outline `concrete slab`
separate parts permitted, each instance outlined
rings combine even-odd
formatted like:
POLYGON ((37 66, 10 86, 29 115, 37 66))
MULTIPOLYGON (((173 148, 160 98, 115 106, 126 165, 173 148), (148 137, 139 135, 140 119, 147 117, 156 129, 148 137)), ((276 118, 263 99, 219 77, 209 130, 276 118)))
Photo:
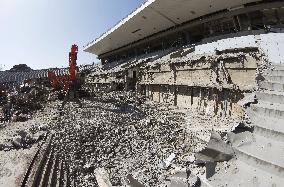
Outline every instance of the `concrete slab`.
POLYGON ((265 102, 258 102, 260 103, 251 106, 251 108, 253 111, 258 113, 258 115, 262 115, 267 117, 271 117, 279 119, 284 119, 284 104, 273 103, 265 102))
POLYGON ((275 103, 279 103, 284 104, 284 92, 275 91, 263 90, 264 91, 260 91, 256 93, 256 95, 257 99, 265 102, 275 103))
POLYGON ((237 158, 249 164, 264 170, 274 175, 276 175, 280 177, 284 177, 284 146, 283 142, 272 140, 274 139, 266 138, 266 137, 254 134, 254 140, 255 141, 250 144, 244 144, 238 147, 235 147, 237 158))

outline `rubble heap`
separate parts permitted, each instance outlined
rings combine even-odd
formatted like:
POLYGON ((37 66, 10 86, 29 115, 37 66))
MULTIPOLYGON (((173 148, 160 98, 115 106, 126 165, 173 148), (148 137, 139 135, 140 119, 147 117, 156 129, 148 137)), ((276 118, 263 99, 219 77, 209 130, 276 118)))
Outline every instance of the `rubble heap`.
POLYGON ((31 83, 31 82, 22 85, 11 90, 6 90, 1 99, 2 117, 1 121, 24 121, 31 118, 31 115, 36 111, 42 109, 45 103, 47 96, 48 92, 48 88, 44 87, 41 83, 31 83))
POLYGON ((180 114, 172 114, 170 110, 157 111, 155 107, 143 108, 141 104, 141 98, 137 100, 130 100, 121 95, 116 97, 109 97, 97 100, 83 102, 86 108, 78 109, 64 110, 64 115, 59 119, 57 124, 54 126, 54 130, 60 132, 61 136, 57 140, 66 156, 69 159, 71 170, 77 174, 77 183, 86 186, 97 183, 94 172, 95 168, 105 168, 109 175, 110 182, 115 186, 120 186, 126 183, 126 176, 130 174, 136 178, 139 176, 139 181, 150 186, 154 186, 162 181, 164 167, 159 164, 173 153, 176 154, 183 151, 183 131, 180 126, 181 118, 180 114), (156 118, 158 114, 161 118, 156 118))

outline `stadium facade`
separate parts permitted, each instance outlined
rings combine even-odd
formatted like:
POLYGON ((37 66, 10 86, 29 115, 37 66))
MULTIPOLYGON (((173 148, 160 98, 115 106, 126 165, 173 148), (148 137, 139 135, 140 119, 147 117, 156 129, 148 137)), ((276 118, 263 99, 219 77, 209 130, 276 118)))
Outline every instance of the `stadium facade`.
POLYGON ((164 102, 183 107, 191 107, 204 111, 213 111, 219 115, 229 115, 242 116, 237 102, 243 98, 245 92, 250 92, 256 89, 257 85, 255 78, 257 72, 261 72, 266 63, 281 63, 284 46, 283 38, 284 10, 284 2, 278 1, 236 0, 232 1, 222 0, 213 1, 209 0, 200 1, 194 0, 190 1, 186 0, 150 0, 144 4, 100 37, 86 46, 84 51, 98 55, 103 67, 100 71, 96 71, 89 78, 90 87, 94 89, 111 86, 115 83, 127 90, 134 90, 158 102, 164 102))
POLYGON ((222 0, 204 0, 201 2, 197 0, 179 0, 175 1, 167 0, 150 0, 143 5, 127 17, 121 21, 114 27, 97 39, 87 45, 84 50, 97 55, 103 64, 130 58, 145 54, 178 46, 208 42, 218 38, 217 36, 221 36, 234 37, 234 35, 228 36, 228 34, 235 34, 235 36, 266 33, 277 28, 281 28, 284 22, 284 18, 283 1, 237 0, 232 1, 222 0))

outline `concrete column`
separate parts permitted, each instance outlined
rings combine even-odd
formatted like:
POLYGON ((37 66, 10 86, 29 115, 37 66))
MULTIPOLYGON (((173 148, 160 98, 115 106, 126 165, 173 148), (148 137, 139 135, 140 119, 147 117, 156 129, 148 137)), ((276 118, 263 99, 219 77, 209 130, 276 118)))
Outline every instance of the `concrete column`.
POLYGON ((128 74, 126 73, 124 77, 124 91, 127 91, 128 89, 128 74))
POLYGON ((192 43, 191 42, 191 37, 189 32, 185 32, 184 35, 185 33, 185 39, 186 41, 185 40, 186 44, 192 43))
POLYGON ((147 97, 149 97, 149 85, 145 85, 146 98, 147 97))

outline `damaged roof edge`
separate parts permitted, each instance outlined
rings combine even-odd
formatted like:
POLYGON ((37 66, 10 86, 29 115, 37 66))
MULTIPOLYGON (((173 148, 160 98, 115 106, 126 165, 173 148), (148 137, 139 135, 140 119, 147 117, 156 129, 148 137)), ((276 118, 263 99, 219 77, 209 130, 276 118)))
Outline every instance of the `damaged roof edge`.
POLYGON ((118 22, 116 25, 104 33, 99 37, 91 42, 90 42, 85 46, 83 47, 83 51, 85 52, 89 52, 91 53, 89 49, 95 44, 102 40, 103 39, 117 29, 131 19, 140 12, 151 4, 157 0, 148 0, 145 2, 139 7, 131 13, 126 17, 118 22))

